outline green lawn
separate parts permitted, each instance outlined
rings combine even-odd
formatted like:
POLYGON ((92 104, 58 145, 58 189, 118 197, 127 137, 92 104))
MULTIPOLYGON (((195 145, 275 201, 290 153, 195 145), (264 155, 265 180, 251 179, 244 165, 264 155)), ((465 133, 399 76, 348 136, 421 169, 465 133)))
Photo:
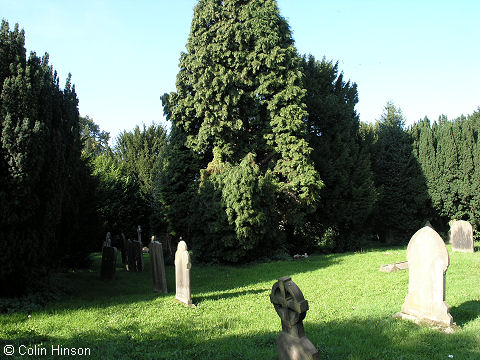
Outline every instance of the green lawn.
POLYGON ((450 311, 458 327, 452 334, 402 320, 395 319, 391 316, 399 311, 407 292, 409 271, 390 273, 379 272, 380 265, 405 260, 407 248, 381 249, 366 252, 312 256, 305 260, 292 262, 274 262, 238 267, 192 265, 192 296, 197 308, 187 308, 174 301, 174 268, 166 267, 169 294, 163 295, 153 293, 149 257, 145 255, 145 271, 141 273, 129 273, 118 267, 116 280, 112 282, 99 280, 100 255, 95 253, 95 269, 59 275, 59 281, 67 281, 72 294, 29 314, 19 312, 0 315, 0 358, 7 358, 3 353, 5 345, 13 345, 17 355, 9 358, 26 358, 18 355, 20 344, 22 351, 46 348, 47 355, 32 358, 50 358, 51 346, 67 348, 89 348, 92 359, 276 359, 275 339, 281 329, 280 320, 269 300, 270 288, 279 277, 289 275, 302 291, 310 307, 304 322, 307 335, 320 352, 320 359, 450 359, 480 359, 480 251, 474 254, 452 253, 449 246, 450 266, 447 273, 446 301, 450 306, 450 311))

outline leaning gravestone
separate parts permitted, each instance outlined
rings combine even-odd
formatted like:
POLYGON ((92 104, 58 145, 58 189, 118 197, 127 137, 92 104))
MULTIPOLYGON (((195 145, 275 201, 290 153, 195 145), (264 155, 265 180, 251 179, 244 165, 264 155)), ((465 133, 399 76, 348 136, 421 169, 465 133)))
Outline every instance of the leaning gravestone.
POLYGON ((414 234, 409 243, 407 249, 407 258, 409 266, 409 280, 408 293, 400 313, 396 313, 396 317, 412 320, 416 322, 427 321, 445 326, 449 326, 453 324, 453 319, 449 312, 449 308, 445 301, 445 286, 446 272, 449 265, 449 257, 444 242, 437 232, 429 227, 423 227, 414 234))
POLYGON ((190 276, 191 262, 186 243, 183 240, 178 243, 176 254, 175 252, 175 271, 176 291, 176 295, 175 300, 187 305, 192 305, 190 285, 190 276))
POLYGON ((281 320, 282 328, 282 332, 276 339, 278 354, 280 360, 309 360, 318 359, 319 355, 317 350, 311 341, 306 337, 303 324, 303 320, 308 309, 308 301, 304 297, 297 285, 293 282, 289 276, 286 276, 281 278, 273 285, 270 300, 281 320))
POLYGON ((462 220, 458 221, 454 221, 450 223, 450 242, 452 245, 452 251, 457 252, 467 252, 472 253, 474 252, 473 231, 472 225, 469 222, 462 220))
POLYGON ((137 241, 133 241, 133 267, 133 271, 140 272, 142 272, 144 269, 143 253, 142 248, 143 247, 141 242, 137 241))
POLYGON ((115 276, 117 256, 117 248, 109 246, 104 246, 102 250, 101 274, 102 279, 110 280, 114 280, 115 276))
POLYGON ((152 236, 152 240, 150 244, 150 248, 149 253, 151 261, 153 284, 154 291, 168 293, 165 273, 165 268, 163 254, 162 244, 155 240, 155 236, 152 236))

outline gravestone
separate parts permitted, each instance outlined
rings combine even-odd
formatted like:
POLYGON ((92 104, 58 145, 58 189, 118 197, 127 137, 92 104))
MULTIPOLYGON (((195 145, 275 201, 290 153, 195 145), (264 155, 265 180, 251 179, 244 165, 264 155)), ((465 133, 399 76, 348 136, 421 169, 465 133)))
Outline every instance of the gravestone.
POLYGON ((126 239, 124 233, 121 233, 122 241, 120 249, 121 253, 122 264, 125 265, 129 264, 128 263, 128 244, 126 239))
POLYGON ((101 247, 111 247, 111 233, 109 232, 108 231, 106 235, 106 239, 103 243, 103 246, 101 247))
POLYGON ((175 271, 176 291, 176 295, 175 300, 187 305, 192 305, 190 285, 190 276, 191 262, 186 243, 183 240, 178 243, 176 254, 175 252, 175 271))
POLYGON ((140 272, 144 271, 144 264, 142 247, 143 247, 141 242, 137 241, 132 241, 133 247, 133 271, 140 272))
POLYGON ((427 226, 433 229, 434 229, 432 225, 429 220, 427 220, 424 226, 427 226))
POLYGON ((469 222, 462 220, 458 221, 452 221, 450 224, 450 230, 449 234, 450 236, 449 240, 452 245, 452 252, 467 252, 472 253, 474 252, 473 231, 472 225, 469 222))
POLYGON ((382 265, 379 270, 383 272, 388 272, 388 273, 397 271, 401 270, 405 270, 408 269, 408 261, 403 261, 405 262, 401 262, 395 263, 382 265))
POLYGON ((114 280, 115 276, 117 257, 117 248, 109 246, 104 246, 102 250, 101 273, 101 278, 107 280, 114 280))
POLYGON ((155 240, 155 236, 152 236, 152 240, 150 244, 150 248, 149 252, 151 261, 153 284, 154 291, 159 292, 168 293, 165 273, 165 269, 162 244, 155 240))
POLYGON ((138 239, 136 240, 139 241, 141 244, 142 242, 141 234, 142 230, 140 225, 138 225, 137 230, 138 239))
POLYGON ((415 321, 416 322, 426 321, 445 326, 449 326, 453 324, 453 319, 449 312, 449 308, 445 301, 445 294, 446 272, 449 265, 449 257, 444 242, 437 232, 429 227, 423 227, 414 234, 409 243, 407 249, 407 258, 409 266, 409 280, 408 293, 402 306, 401 311, 394 316, 415 321))
POLYGON ((133 242, 129 239, 127 241, 127 271, 131 271, 132 272, 137 271, 136 269, 135 254, 133 242))
POLYGON ((270 300, 281 320, 282 327, 282 331, 276 339, 278 355, 280 360, 311 360, 319 358, 318 351, 310 340, 306 337, 303 324, 303 320, 308 309, 308 301, 304 297, 297 285, 293 282, 289 276, 286 276, 281 278, 273 285, 270 300))

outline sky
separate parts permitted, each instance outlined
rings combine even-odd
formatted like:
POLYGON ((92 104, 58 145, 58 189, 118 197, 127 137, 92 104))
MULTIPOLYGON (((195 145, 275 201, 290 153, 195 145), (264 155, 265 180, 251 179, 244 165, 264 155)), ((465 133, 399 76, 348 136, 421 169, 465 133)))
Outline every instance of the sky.
MULTIPOLYGON (((452 119, 464 114, 471 114, 480 107, 480 27, 478 23, 480 0, 404 0, 400 1, 338 0, 277 0, 281 15, 288 21, 299 53, 338 62, 345 79, 358 84, 359 101, 356 108, 362 122, 374 122, 379 119, 386 103, 390 100, 403 111, 407 126, 425 117, 435 120, 443 114, 452 119)), ((27 52, 34 51, 40 56, 48 51, 50 62, 57 71, 63 85, 69 71, 76 87, 80 115, 90 117, 114 138, 123 130, 131 131, 136 125, 156 123, 169 127, 164 117, 160 97, 163 93, 174 91, 180 53, 185 50, 196 0, 158 0, 154 1, 94 0, 73 1, 33 0, 0 0, 0 18, 7 20, 12 28, 16 22, 25 30, 27 52)))

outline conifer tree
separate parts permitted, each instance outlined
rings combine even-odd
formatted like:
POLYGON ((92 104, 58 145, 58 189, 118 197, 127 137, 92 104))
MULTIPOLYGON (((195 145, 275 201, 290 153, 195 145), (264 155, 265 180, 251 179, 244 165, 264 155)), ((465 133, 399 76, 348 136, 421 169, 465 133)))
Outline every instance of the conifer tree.
MULTIPOLYGON (((311 151, 306 138, 305 119, 307 115, 304 102, 305 91, 302 87, 299 60, 287 22, 280 16, 276 1, 200 0, 195 8, 186 53, 181 53, 179 73, 177 77, 177 91, 164 98, 164 105, 170 119, 185 135, 184 146, 198 156, 200 166, 204 171, 196 176, 196 187, 200 192, 207 188, 215 190, 196 207, 196 214, 205 220, 219 204, 227 219, 220 224, 215 221, 209 226, 205 225, 200 229, 206 235, 196 239, 193 246, 207 251, 215 245, 215 251, 223 253, 216 258, 223 261, 238 261, 261 246, 262 237, 255 215, 255 205, 247 202, 241 206, 249 207, 241 209, 222 200, 228 198, 224 169, 232 167, 231 172, 253 171, 258 180, 239 183, 242 193, 256 192, 252 187, 269 182, 276 192, 275 201, 268 206, 280 215, 282 224, 276 224, 269 229, 270 234, 279 233, 279 229, 293 229, 300 221, 307 207, 312 205, 317 196, 321 183, 309 157, 311 151), (252 225, 252 242, 243 243, 238 228, 252 225), (211 243, 210 238, 220 236, 219 242, 211 243), (252 169, 246 170, 247 163, 252 163, 252 169), (252 217, 249 221, 242 214, 248 214, 252 217), (239 216, 243 219, 240 226, 237 220, 239 216), (226 164, 219 168, 213 164, 226 164)), ((197 224, 208 224, 200 219, 197 224)))
POLYGON ((335 229, 339 236, 335 240, 337 249, 343 249, 354 246, 353 242, 364 234, 366 220, 369 216, 373 208, 375 200, 375 191, 373 183, 373 175, 370 168, 370 153, 361 147, 361 139, 359 133, 359 118, 354 107, 358 101, 357 84, 343 81, 343 74, 338 72, 338 65, 324 59, 320 62, 310 55, 308 59, 304 57, 302 61, 305 86, 307 91, 306 100, 308 114, 307 127, 309 134, 308 141, 313 150, 312 157, 316 169, 322 176, 325 186, 321 191, 316 212, 309 216, 310 224, 320 224, 324 231, 328 229, 335 229))

